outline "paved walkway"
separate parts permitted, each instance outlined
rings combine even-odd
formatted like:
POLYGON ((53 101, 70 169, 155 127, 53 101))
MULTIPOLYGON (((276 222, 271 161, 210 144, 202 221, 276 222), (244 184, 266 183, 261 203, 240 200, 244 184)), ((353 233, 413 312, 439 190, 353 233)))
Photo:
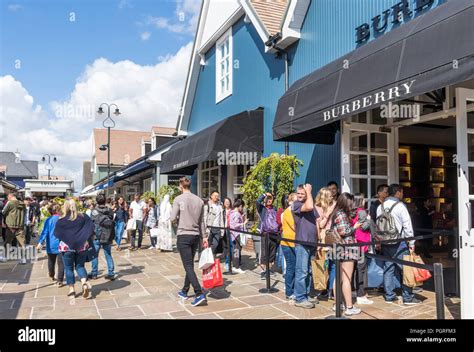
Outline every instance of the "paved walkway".
MULTIPOLYGON (((93 299, 85 300, 80 296, 73 298, 67 298, 68 287, 58 288, 50 282, 47 276, 47 260, 45 256, 32 263, 20 265, 16 262, 0 263, 0 319, 65 319, 69 318, 88 319, 128 318, 151 319, 226 319, 230 318, 247 319, 320 319, 335 315, 331 308, 333 302, 323 301, 313 309, 305 310, 291 305, 285 300, 283 278, 278 274, 272 282, 279 292, 272 294, 261 294, 257 291, 265 286, 265 281, 261 280, 252 253, 243 253, 243 260, 248 269, 245 274, 235 275, 224 275, 225 285, 209 293, 207 306, 192 307, 189 301, 182 302, 176 295, 183 282, 183 270, 178 253, 159 253, 154 250, 144 249, 135 252, 123 251, 113 253, 117 272, 121 276, 116 281, 110 282, 101 277, 93 282, 93 299)), ((423 291, 417 298, 424 300, 420 306, 408 307, 398 304, 385 304, 380 294, 374 292, 372 299, 376 302, 370 306, 362 306, 363 313, 351 319, 435 319, 436 315, 434 296, 433 292, 423 291)), ((459 319, 459 299, 446 298, 446 317, 459 319)), ((106 269, 105 261, 101 253, 100 269, 106 269)))

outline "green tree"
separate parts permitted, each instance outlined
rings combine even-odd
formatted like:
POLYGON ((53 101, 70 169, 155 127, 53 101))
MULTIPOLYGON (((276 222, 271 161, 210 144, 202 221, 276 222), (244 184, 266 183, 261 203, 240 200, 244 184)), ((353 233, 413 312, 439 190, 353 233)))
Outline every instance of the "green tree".
POLYGON ((270 156, 260 159, 258 163, 251 168, 244 179, 241 189, 243 193, 243 197, 250 212, 255 213, 255 203, 258 197, 264 193, 269 192, 273 194, 275 198, 274 203, 276 208, 280 207, 282 196, 290 193, 294 191, 294 182, 296 177, 300 175, 299 169, 303 164, 302 160, 297 159, 295 155, 281 155, 273 152, 270 156))

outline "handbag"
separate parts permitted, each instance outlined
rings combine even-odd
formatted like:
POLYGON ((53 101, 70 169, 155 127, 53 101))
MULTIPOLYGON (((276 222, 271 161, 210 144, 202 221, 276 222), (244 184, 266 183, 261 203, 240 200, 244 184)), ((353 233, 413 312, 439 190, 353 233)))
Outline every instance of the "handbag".
POLYGON ((203 288, 206 289, 210 289, 222 286, 224 284, 221 270, 220 261, 219 259, 215 259, 214 264, 213 262, 212 266, 205 270, 203 270, 203 288))
POLYGON ((159 228, 151 228, 150 231, 150 236, 154 238, 158 237, 160 231, 159 228))
POLYGON ((341 244, 343 243, 343 239, 342 238, 337 231, 336 231, 332 229, 327 229, 325 235, 325 240, 326 244, 332 245, 337 244, 341 244))
POLYGON ((128 231, 131 230, 136 230, 136 221, 133 219, 129 219, 127 222, 126 230, 128 231))
POLYGON ((209 248, 205 248, 201 253, 201 255, 199 261, 199 269, 201 270, 205 270, 212 266, 215 262, 214 257, 212 251, 212 249, 208 247, 209 248))
POLYGON ((98 257, 98 253, 95 247, 93 240, 90 237, 87 242, 88 242, 89 246, 86 250, 86 262, 90 262, 97 258, 98 257))

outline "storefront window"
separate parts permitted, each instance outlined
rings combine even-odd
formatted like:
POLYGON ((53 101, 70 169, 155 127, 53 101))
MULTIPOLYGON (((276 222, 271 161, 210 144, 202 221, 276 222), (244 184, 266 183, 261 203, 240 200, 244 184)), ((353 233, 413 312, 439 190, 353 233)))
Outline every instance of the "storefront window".
MULTIPOLYGON (((474 112, 468 112, 467 115, 467 124, 469 129, 474 129, 474 112)), ((474 104, 474 103, 470 103, 473 104, 474 104)))
POLYGON ((219 167, 216 161, 207 161, 202 164, 201 172, 200 185, 200 195, 203 197, 209 197, 211 192, 215 191, 219 191, 219 167))
POLYGON ((386 176, 388 175, 388 157, 384 156, 371 156, 371 175, 375 175, 386 176))
POLYGON ((368 136, 366 132, 362 131, 351 131, 351 151, 367 151, 368 149, 368 136))
POLYGON ((237 165, 236 168, 236 176, 234 177, 233 184, 233 191, 234 195, 237 195, 242 194, 241 187, 243 184, 243 179, 246 177, 249 166, 247 165, 237 165))
POLYGON ((468 158, 469 162, 474 162, 474 134, 469 134, 467 135, 468 141, 468 158))
POLYGON ((362 175, 367 175, 368 173, 367 160, 367 155, 353 155, 355 154, 351 155, 351 174, 362 175))
POLYGON ((363 193, 366 197, 368 193, 368 180, 364 178, 352 178, 352 186, 351 184, 352 193, 363 193))
POLYGON ((388 150, 388 135, 384 133, 372 133, 371 132, 370 137, 371 152, 375 152, 386 153, 388 150))

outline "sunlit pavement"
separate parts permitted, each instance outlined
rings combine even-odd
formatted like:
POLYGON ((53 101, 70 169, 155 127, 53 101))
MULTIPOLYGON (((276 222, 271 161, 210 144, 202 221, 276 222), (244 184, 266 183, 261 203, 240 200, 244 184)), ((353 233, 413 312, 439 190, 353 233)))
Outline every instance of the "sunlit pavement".
MULTIPOLYGON (((98 279, 92 281, 93 298, 85 301, 80 294, 80 286, 76 282, 76 298, 67 297, 68 287, 59 288, 47 277, 47 258, 42 256, 36 261, 21 266, 16 260, 0 264, 0 319, 99 319, 122 318, 145 319, 315 319, 321 319, 334 315, 332 308, 333 301, 322 301, 313 309, 302 309, 289 304, 285 299, 283 277, 278 273, 272 280, 272 286, 280 291, 270 294, 261 294, 258 290, 265 287, 265 281, 260 279, 260 269, 256 267, 253 253, 243 252, 244 274, 224 275, 224 286, 213 290, 208 295, 208 304, 204 306, 192 307, 189 300, 184 302, 176 296, 183 283, 184 272, 178 253, 163 253, 147 249, 131 252, 127 250, 113 251, 115 265, 119 278, 112 282, 103 278, 106 267, 105 260, 101 252, 99 268, 101 272, 98 279)), ((404 306, 401 302, 393 304, 386 304, 379 292, 371 291, 374 304, 361 306, 363 313, 350 319, 436 319, 435 292, 424 291, 416 296, 424 302, 416 306, 404 306)), ((447 319, 459 319, 459 299, 445 298, 445 313, 447 319)), ((146 240, 145 247, 149 246, 146 240)))

